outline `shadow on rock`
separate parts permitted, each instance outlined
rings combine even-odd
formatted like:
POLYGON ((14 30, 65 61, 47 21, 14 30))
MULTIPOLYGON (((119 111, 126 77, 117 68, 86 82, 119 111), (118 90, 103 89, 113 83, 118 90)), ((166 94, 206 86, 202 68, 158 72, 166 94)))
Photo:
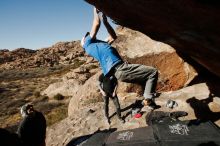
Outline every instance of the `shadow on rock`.
POLYGON ((193 97, 189 99, 188 98, 186 102, 190 104, 189 105, 193 108, 196 118, 202 122, 205 122, 211 120, 209 121, 215 122, 220 119, 220 112, 212 112, 209 107, 208 104, 212 102, 213 102, 213 96, 209 96, 209 97, 205 99, 199 100, 194 97, 193 97))
POLYGON ((104 144, 105 140, 109 135, 117 130, 116 128, 112 128, 114 129, 105 130, 101 131, 99 130, 92 134, 79 137, 75 138, 74 138, 65 146, 81 146, 84 145, 82 146, 86 145, 84 146, 100 145, 104 144))
POLYGON ((198 73, 198 76, 188 85, 192 85, 202 83, 206 83, 210 91, 210 93, 217 97, 220 97, 220 81, 219 83, 220 77, 216 76, 216 75, 208 71, 203 67, 202 66, 197 64, 195 66, 195 63, 191 61, 190 63, 192 63, 194 68, 195 68, 198 73))
POLYGON ((214 142, 210 141, 210 142, 200 144, 197 146, 217 146, 219 145, 214 142))
MULTIPOLYGON (((135 102, 122 109, 121 108, 121 112, 127 112, 123 115, 123 119, 126 119, 129 115, 133 115, 132 114, 133 109, 135 111, 136 109, 139 114, 139 112, 143 115, 144 112, 141 112, 142 108, 144 108, 144 105, 142 104, 142 100, 136 100, 135 102)), ((155 105, 155 109, 158 109, 162 107, 159 105, 155 105)), ((116 115, 116 111, 115 113, 114 113, 109 117, 111 118, 116 115)))
POLYGON ((151 126, 156 123, 160 123, 164 121, 179 121, 179 119, 177 118, 183 117, 188 115, 188 113, 184 111, 176 111, 172 112, 156 111, 152 111, 148 113, 145 118, 146 118, 146 124, 149 126, 151 126))
MULTIPOLYGON (((123 119, 124 119, 131 114, 131 110, 135 108, 139 108, 142 109, 143 107, 142 103, 141 105, 142 100, 137 100, 133 103, 132 103, 126 107, 122 109, 121 108, 121 112, 127 112, 123 115, 123 119)), ((116 115, 116 112, 115 112, 109 117, 111 118, 116 115)))
POLYGON ((8 90, 4 88, 0 88, 0 93, 2 93, 6 91, 8 91, 8 90))

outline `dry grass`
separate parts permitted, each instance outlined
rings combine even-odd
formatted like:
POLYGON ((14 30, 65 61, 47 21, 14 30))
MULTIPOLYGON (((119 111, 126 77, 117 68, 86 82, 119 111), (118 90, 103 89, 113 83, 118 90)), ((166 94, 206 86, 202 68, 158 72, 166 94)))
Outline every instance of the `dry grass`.
POLYGON ((54 124, 58 122, 59 121, 63 120, 64 119, 68 116, 67 113, 67 105, 62 105, 64 106, 61 106, 52 110, 50 113, 46 114, 47 124, 49 126, 54 124))
POLYGON ((17 124, 18 123, 16 122, 21 120, 21 115, 18 113, 8 116, 7 117, 5 120, 4 125, 3 123, 2 127, 5 127, 17 124), (7 125, 7 123, 9 124, 11 125, 7 125))
POLYGON ((65 74, 71 70, 77 68, 85 62, 75 59, 73 64, 69 65, 62 65, 51 67, 46 67, 32 68, 24 70, 20 70, 16 69, 12 70, 0 70, 0 110, 1 108, 0 115, 0 127, 5 128, 9 128, 14 127, 12 128, 16 130, 13 125, 17 125, 20 121, 20 107, 27 103, 33 103, 37 110, 43 112, 46 116, 48 124, 49 125, 53 124, 61 120, 67 116, 67 102, 65 102, 68 98, 64 98, 64 100, 53 103, 50 102, 48 97, 40 95, 40 92, 47 88, 51 84, 59 81, 63 74, 65 74))
POLYGON ((23 70, 19 69, 1 70, 0 71, 0 81, 7 81, 24 80, 36 78, 44 78, 49 76, 58 75, 62 75, 68 72, 72 69, 74 69, 79 67, 86 61, 80 61, 82 60, 75 59, 73 64, 69 65, 59 65, 52 67, 43 67, 31 68, 23 70))
POLYGON ((104 102, 102 97, 100 95, 100 97, 88 99, 89 100, 85 100, 83 104, 84 106, 87 105, 95 103, 104 102))
POLYGON ((32 94, 37 98, 41 97, 40 91, 36 91, 32 94))

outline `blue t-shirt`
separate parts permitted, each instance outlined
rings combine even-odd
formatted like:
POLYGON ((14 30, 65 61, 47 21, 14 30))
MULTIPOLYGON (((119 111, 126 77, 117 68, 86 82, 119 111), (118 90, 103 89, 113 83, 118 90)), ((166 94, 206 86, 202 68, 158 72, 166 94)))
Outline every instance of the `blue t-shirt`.
POLYGON ((97 60, 98 60, 100 64, 104 75, 108 74, 108 73, 114 65, 115 65, 120 62, 122 62, 122 60, 120 56, 116 50, 115 48, 114 48, 106 42, 100 40, 94 39, 92 39, 89 35, 85 38, 85 42, 83 46, 83 47, 88 54, 93 57, 97 60))

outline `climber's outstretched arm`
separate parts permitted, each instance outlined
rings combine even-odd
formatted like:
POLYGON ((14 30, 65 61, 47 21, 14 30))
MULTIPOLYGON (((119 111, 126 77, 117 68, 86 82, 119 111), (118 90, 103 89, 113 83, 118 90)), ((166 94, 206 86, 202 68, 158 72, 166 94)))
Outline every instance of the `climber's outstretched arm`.
POLYGON ((96 36, 99 30, 100 26, 101 22, 100 24, 100 19, 98 15, 99 11, 95 8, 94 9, 94 15, 92 27, 90 33, 90 37, 94 39, 96 39, 96 36))
POLYGON ((117 36, 114 30, 110 24, 109 23, 107 18, 105 14, 104 15, 103 13, 102 18, 103 23, 107 30, 109 35, 106 40, 110 45, 117 37, 117 36))

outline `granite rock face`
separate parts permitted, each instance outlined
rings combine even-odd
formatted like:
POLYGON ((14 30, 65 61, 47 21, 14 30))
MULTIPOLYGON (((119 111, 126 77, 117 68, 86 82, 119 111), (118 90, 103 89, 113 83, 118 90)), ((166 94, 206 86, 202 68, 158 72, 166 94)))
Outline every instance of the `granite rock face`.
MULTIPOLYGON (((142 109, 144 112, 142 117, 138 119, 135 118, 128 113, 132 110, 127 108, 138 99, 130 93, 130 97, 120 102, 121 106, 123 110, 122 115, 129 115, 125 117, 126 122, 123 124, 119 121, 116 115, 111 117, 111 125, 108 124, 104 117, 103 110, 103 103, 101 102, 95 103, 85 106, 78 111, 74 111, 71 116, 58 123, 51 126, 47 129, 47 135, 46 146, 66 146, 72 139, 94 133, 95 131, 99 130, 103 130, 111 128, 117 128, 117 131, 125 130, 143 127, 147 126, 146 121, 146 116, 151 111, 142 109), (94 112, 89 112, 92 110, 94 112)), ((182 117, 181 116, 180 120, 190 120, 195 119, 210 120, 219 126, 220 122, 219 118, 220 116, 219 102, 217 101, 220 97, 210 97, 210 92, 208 86, 204 83, 191 86, 175 91, 165 92, 158 98, 156 98, 156 103, 162 107, 154 111, 172 112, 177 111, 184 111, 188 113, 188 116, 182 117), (171 109, 166 107, 166 104, 169 99, 176 101, 179 105, 175 108, 171 109)), ((110 111, 110 115, 114 115, 115 109, 114 105, 110 99, 109 109, 110 111)))
MULTIPOLYGON (((147 65, 156 67, 159 71, 159 77, 157 89, 158 92, 177 90, 189 84, 191 81, 197 74, 193 68, 189 64, 179 57, 175 50, 170 46, 160 42, 155 41, 151 39, 142 33, 125 28, 118 28, 116 32, 117 32, 118 37, 112 45, 118 50, 124 61, 127 61, 131 63, 135 63, 147 65)), ((49 86, 46 92, 50 94, 58 91, 62 93, 71 93, 72 98, 71 98, 68 110, 68 115, 70 116, 74 115, 75 111, 82 109, 86 106, 92 103, 101 102, 102 98, 97 86, 97 79, 101 72, 97 72, 92 75, 89 79, 84 81, 81 85, 76 82, 80 79, 79 76, 73 80, 70 78, 62 82, 62 86, 58 83, 56 83, 50 87, 49 86), (70 82, 75 83, 74 86, 71 86, 67 83, 70 82), (47 91, 53 91, 50 93, 47 91), (54 85, 58 85, 59 87, 55 86, 54 85)), ((119 98, 123 101, 128 98, 132 96, 137 97, 142 97, 143 90, 140 85, 128 83, 120 82, 117 91, 119 98)), ((80 75, 81 77, 86 75, 85 73, 80 75)))
POLYGON ((186 56, 190 57, 216 75, 220 76, 220 48, 220 26, 220 15, 218 15, 220 12, 220 2, 217 0, 207 1, 209 0, 182 0, 178 1, 172 0, 127 0, 84 0, 89 3, 96 6, 100 10, 110 17, 116 22, 121 25, 140 31, 152 38, 156 40, 161 41, 170 45, 174 47, 177 51, 186 56))
MULTIPOLYGON (((165 91, 176 90, 181 88, 187 85, 194 79, 197 74, 193 67, 183 60, 177 53, 174 48, 164 43, 155 41, 150 38, 142 33, 127 28, 119 27, 117 30, 118 37, 112 46, 115 46, 124 60, 134 64, 141 64, 154 67, 158 69, 159 73, 159 77, 157 89, 160 91, 165 91)), ((127 89, 131 91, 131 89, 127 89)))
MULTIPOLYGON (((41 92, 42 95, 45 95, 51 98, 58 94, 58 93, 63 95, 64 96, 71 96, 75 95, 78 91, 80 91, 82 87, 81 86, 94 74, 85 69, 85 70, 83 69, 87 67, 84 64, 84 67, 80 67, 73 70, 67 73, 63 76, 61 81, 59 82, 54 83, 49 85, 48 88, 41 92)), ((90 67, 89 65, 88 67, 90 67)))

